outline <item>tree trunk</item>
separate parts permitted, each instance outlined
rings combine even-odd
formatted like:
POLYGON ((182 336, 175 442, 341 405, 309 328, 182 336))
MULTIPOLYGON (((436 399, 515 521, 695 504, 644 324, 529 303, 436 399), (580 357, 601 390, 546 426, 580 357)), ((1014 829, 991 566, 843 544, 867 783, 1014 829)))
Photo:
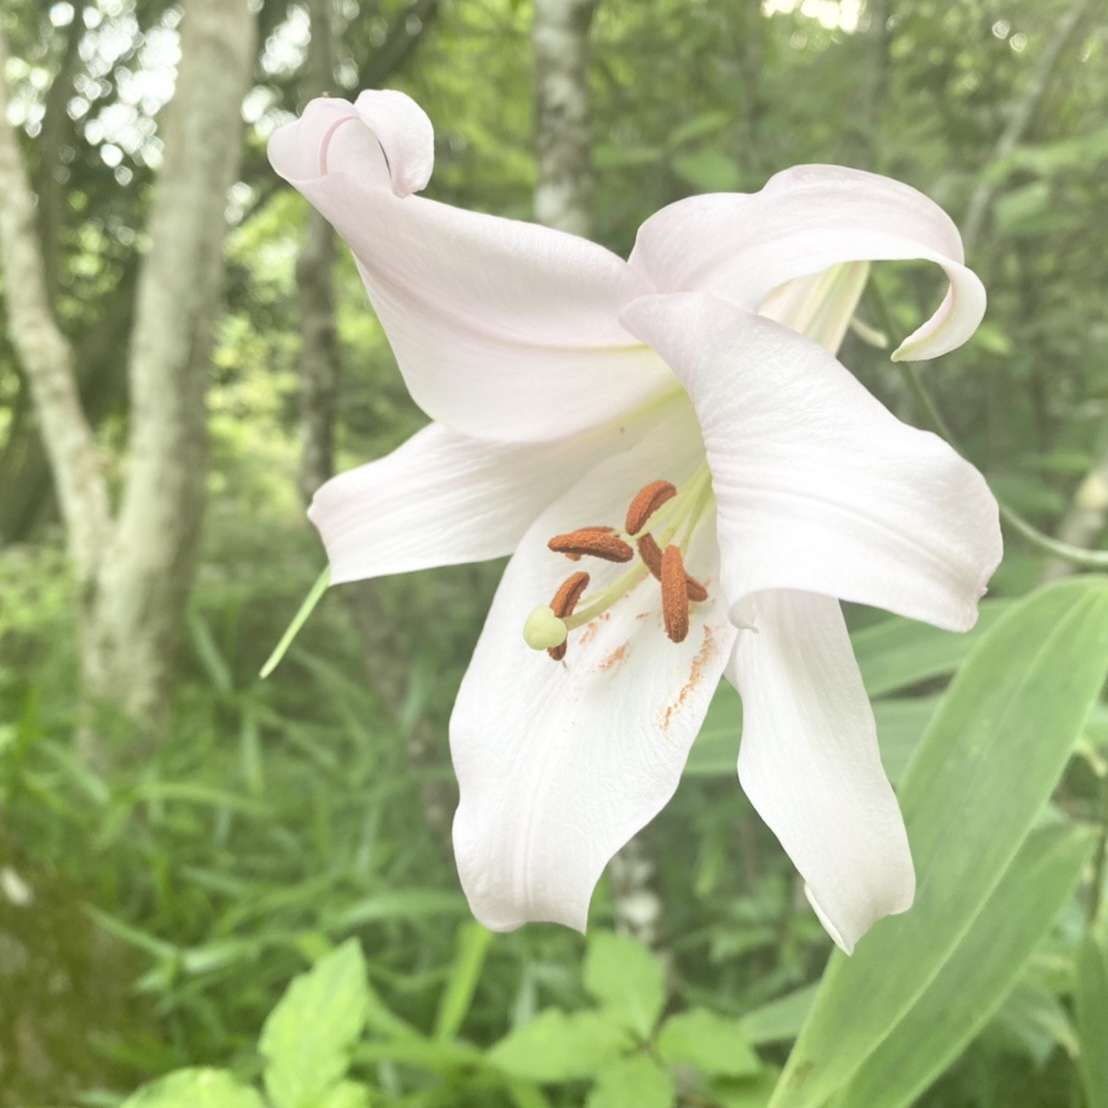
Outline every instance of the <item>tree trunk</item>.
MULTIPOLYGON (((241 143, 241 104, 254 64, 254 19, 247 0, 185 0, 177 93, 168 111, 164 161, 154 195, 148 232, 152 245, 140 273, 128 361, 130 412, 125 481, 117 518, 112 517, 106 476, 79 393, 74 350, 55 323, 46 280, 47 266, 36 231, 34 201, 15 131, 7 121, 6 85, 0 79, 0 237, 10 329, 28 381, 56 485, 72 563, 80 588, 80 651, 83 693, 88 704, 105 701, 152 738, 163 722, 185 599, 191 582, 203 501, 205 469, 205 388, 214 318, 219 304, 227 190, 236 172, 241 143)), ((86 756, 99 761, 106 752, 84 728, 86 756)), ((6 61, 6 45, 0 37, 0 76, 6 61)))
POLYGON ((94 437, 81 405, 75 370, 74 350, 56 323, 46 284, 46 268, 36 227, 35 200, 20 151, 18 136, 8 120, 8 91, 4 76, 8 56, 6 39, 0 33, 0 191, 5 201, 0 207, 0 255, 3 261, 5 298, 12 341, 25 371, 52 469, 66 532, 68 549, 81 590, 86 591, 92 586, 110 525, 108 487, 94 437))
POLYGON ((536 218, 546 225, 580 235, 588 235, 591 222, 590 202, 591 182, 588 71, 588 33, 596 8, 596 0, 536 0, 533 29, 536 99, 536 120, 537 178, 534 202, 536 218))
MULTIPOLYGON (((584 236, 591 234, 591 181, 588 68, 588 34, 596 8, 596 0, 535 0, 533 38, 535 73, 537 174, 534 201, 536 219, 549 226, 584 236)), ((609 875, 617 925, 649 945, 655 940, 661 902, 649 885, 655 868, 640 838, 629 843, 610 862, 609 875)))
POLYGON ((164 716, 185 601, 191 584, 203 507, 206 464, 205 396, 214 322, 220 302, 227 191, 237 172, 241 143, 241 106, 253 68, 254 20, 246 0, 187 0, 182 27, 182 56, 176 93, 168 109, 164 162, 157 182, 149 228, 152 247, 140 272, 129 355, 130 419, 126 480, 117 524, 88 605, 82 657, 87 693, 105 700, 156 733, 164 716))
MULTIPOLYGON (((328 221, 311 207, 295 270, 300 312, 300 385, 301 448, 299 481, 303 499, 309 502, 316 489, 332 476, 334 463, 334 431, 340 368, 337 342, 333 284, 333 268, 335 257, 335 236, 328 221)), ((333 81, 333 49, 332 0, 310 0, 311 32, 304 83, 307 99, 327 94, 333 81)))

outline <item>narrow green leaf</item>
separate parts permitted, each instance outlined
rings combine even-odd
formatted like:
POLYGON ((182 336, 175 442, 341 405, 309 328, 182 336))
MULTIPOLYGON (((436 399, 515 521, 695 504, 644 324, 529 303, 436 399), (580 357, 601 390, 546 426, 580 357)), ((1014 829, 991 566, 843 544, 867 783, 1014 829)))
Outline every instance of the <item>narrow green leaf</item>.
POLYGON ((181 951, 175 945, 134 927, 102 910, 91 906, 86 906, 85 911, 100 927, 126 942, 159 958, 177 958, 181 951))
POLYGON ((360 945, 352 938, 316 963, 310 971, 295 978, 266 1021, 258 1046, 267 1063, 265 1074, 266 1089, 277 1108, 315 1108, 316 1099, 345 1076, 349 1063, 350 1051, 365 1026, 368 1005, 365 964, 360 945))
POLYGON ((796 1037, 814 1002, 818 986, 808 985, 773 1000, 743 1015, 739 1021, 747 1040, 754 1045, 785 1041, 796 1037))
POLYGON ((901 1108, 910 1104, 939 1075, 990 1019, 1018 978, 1024 964, 1074 890, 1093 842, 1089 829, 1061 825, 1037 831, 1031 834, 956 950, 907 1015, 869 1057, 834 1103, 840 1108, 865 1105, 869 1108, 901 1108))
POLYGON ((1036 1068, 1044 1066, 1055 1049, 1060 1047, 1071 1058, 1076 1059, 1080 1052, 1077 1035, 1070 1016, 1057 993, 1044 982, 1032 977, 1034 957, 1031 963, 1022 968, 1020 980, 1005 998, 1001 1007, 991 1021, 989 1030, 1013 1042, 1018 1051, 1025 1054, 1036 1068))
POLYGON ((596 932, 590 936, 584 967, 584 984, 587 991, 618 1021, 644 1040, 649 1037, 665 1003, 664 971, 660 962, 648 949, 629 937, 608 932, 596 932))
POLYGON ((141 783, 135 794, 138 801, 172 800, 227 809, 249 815, 266 815, 269 810, 264 803, 232 792, 196 782, 152 780, 141 783))
POLYGON ((824 977, 817 1000, 790 1057, 772 1102, 774 1108, 815 1108, 839 1090, 904 1017, 939 974, 987 902, 1051 794, 1103 682, 1108 661, 1108 581, 1091 575, 1046 587, 1007 611, 967 658, 943 700, 902 782, 900 793, 919 879, 916 902, 909 913, 882 922, 866 937, 851 960, 836 954, 824 977))
POLYGON ((1077 1026, 1081 1049, 1079 1066, 1089 1108, 1108 1108, 1108 950, 1091 935, 1084 940, 1077 959, 1075 1001, 1077 1026))
MULTIPOLYGON (((742 720, 741 703, 737 693, 729 684, 723 683, 713 699, 708 715, 693 747, 685 771, 685 776, 735 778, 742 720)), ((938 703, 938 696, 894 698, 877 700, 873 707, 884 766, 891 780, 896 783, 903 774, 938 703)))
POLYGON ((873 706, 883 766, 891 781, 896 785, 901 781, 937 707, 939 697, 914 697, 877 700, 873 706))
POLYGON ((484 963, 493 936, 491 932, 474 921, 470 920, 462 923, 458 929, 455 956, 450 975, 440 1000, 435 1022, 434 1036, 439 1039, 451 1039, 458 1033, 468 1012, 484 963))
POLYGON ((232 693, 234 684, 232 673, 218 647, 206 620, 194 607, 190 607, 187 614, 187 623, 194 650, 214 689, 223 694, 232 693))
POLYGON ((143 1087, 123 1102, 122 1108, 265 1108, 262 1099, 253 1089, 241 1084, 229 1072, 208 1068, 192 1068, 177 1071, 143 1087))
POLYGON ((750 1076, 761 1070, 760 1062, 747 1041, 740 1020, 724 1017, 704 1009, 692 1009, 669 1018, 662 1026, 655 1045, 660 1057, 670 1064, 692 1066, 706 1074, 734 1077, 750 1076))
POLYGON ((646 1054, 638 1054, 613 1062, 602 1070, 586 1101, 586 1108, 670 1108, 674 1104, 675 1090, 672 1077, 646 1054))
POLYGON ((368 924, 395 919, 407 920, 440 915, 465 915, 467 910, 465 900, 459 893, 440 889, 395 889, 367 897, 327 917, 326 924, 329 929, 345 931, 368 924))
POLYGON ((481 1051, 474 1047, 455 1042, 446 1042, 428 1039, 416 1034, 409 1036, 363 1042, 355 1047, 354 1056, 358 1062, 366 1066, 374 1066, 384 1061, 401 1063, 435 1073, 447 1074, 462 1068, 480 1068, 485 1060, 481 1051))
POLYGON ((593 1076, 608 1062, 617 1057, 631 1044, 625 1030, 595 1012, 589 1011, 567 1014, 557 1009, 546 1009, 532 1020, 512 1032, 493 1047, 487 1058, 493 1065, 510 1075, 541 1082, 563 1081, 593 1076))
POLYGON ((870 697, 878 697, 954 671, 977 643, 1014 604, 1008 600, 994 600, 981 603, 978 623, 970 633, 958 634, 940 630, 925 624, 896 617, 884 620, 854 633, 851 640, 870 697))

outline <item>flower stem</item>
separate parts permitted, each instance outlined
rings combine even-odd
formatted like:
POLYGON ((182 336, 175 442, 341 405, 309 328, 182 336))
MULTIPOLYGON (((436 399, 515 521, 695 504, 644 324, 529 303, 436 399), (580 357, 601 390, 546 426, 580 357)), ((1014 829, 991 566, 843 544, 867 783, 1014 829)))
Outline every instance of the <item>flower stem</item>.
MULTIPOLYGON (((1108 551, 1100 551, 1077 547, 1054 538, 1040 530, 997 496, 1001 518, 1030 543, 1056 557, 1086 569, 1108 569, 1108 551)), ((901 361, 896 363, 918 408, 934 430, 962 455, 966 454, 955 437, 937 404, 921 380, 913 362, 901 361)), ((890 335, 896 335, 898 331, 876 281, 871 277, 869 288, 870 295, 885 328, 890 335)))

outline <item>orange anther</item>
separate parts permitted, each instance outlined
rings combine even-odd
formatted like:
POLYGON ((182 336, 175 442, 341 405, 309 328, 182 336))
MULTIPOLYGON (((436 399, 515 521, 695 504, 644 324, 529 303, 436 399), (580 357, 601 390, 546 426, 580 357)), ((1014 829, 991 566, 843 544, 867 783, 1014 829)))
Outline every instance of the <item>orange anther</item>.
POLYGON ((662 556, 661 569, 661 586, 663 619, 667 635, 673 642, 681 643, 687 635, 689 627, 689 599, 686 586, 686 576, 680 548, 671 544, 666 549, 662 556))
POLYGON ((555 536, 548 543, 549 550, 564 554, 574 560, 583 555, 593 556, 609 561, 623 563, 631 560, 634 552, 631 547, 608 528, 594 528, 590 527, 555 536))
MULTIPOLYGON (((589 573, 578 572, 573 574, 560 585, 550 603, 550 608, 558 618, 563 619, 572 614, 580 598, 590 581, 589 573)), ((567 642, 548 649, 549 655, 557 661, 565 657, 567 642)))
POLYGON ((635 496, 628 507, 625 522, 625 530, 632 536, 641 531, 655 511, 676 495, 677 490, 672 483, 662 480, 656 480, 643 487, 635 496))
MULTIPOLYGON (((648 533, 638 539, 637 544, 640 556, 654 577, 660 580, 662 575, 662 563, 663 555, 652 535, 648 533)), ((705 586, 694 578, 686 574, 686 592, 689 600, 695 602, 702 602, 708 599, 708 592, 705 586)))

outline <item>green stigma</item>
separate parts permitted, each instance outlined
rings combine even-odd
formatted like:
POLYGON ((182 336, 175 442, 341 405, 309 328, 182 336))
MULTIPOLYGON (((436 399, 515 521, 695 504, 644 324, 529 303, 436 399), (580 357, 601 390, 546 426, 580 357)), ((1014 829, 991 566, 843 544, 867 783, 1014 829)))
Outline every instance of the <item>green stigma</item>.
POLYGON ((532 610, 525 623, 523 637, 528 646, 536 650, 554 648, 565 642, 568 633, 566 625, 553 611, 548 605, 541 605, 532 610))

